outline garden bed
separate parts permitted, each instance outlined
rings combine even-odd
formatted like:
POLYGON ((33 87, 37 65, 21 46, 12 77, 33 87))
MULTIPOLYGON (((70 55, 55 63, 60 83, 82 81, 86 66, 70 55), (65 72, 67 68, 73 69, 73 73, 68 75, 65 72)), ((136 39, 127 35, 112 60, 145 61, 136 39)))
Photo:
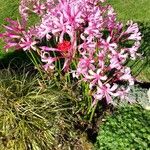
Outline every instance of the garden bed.
POLYGON ((0 19, 0 23, 5 24, 6 33, 1 26, 0 31, 5 33, 1 34, 0 36, 6 43, 6 50, 10 49, 9 53, 2 51, 4 43, 0 43, 1 54, 0 65, 0 107, 1 111, 0 128, 0 149, 13 150, 49 150, 81 150, 120 149, 148 149, 150 146, 149 125, 150 127, 150 101, 147 94, 150 87, 150 61, 149 57, 150 47, 149 41, 150 35, 150 21, 147 14, 150 12, 148 8, 148 0, 136 2, 132 0, 125 2, 121 2, 117 0, 112 1, 102 4, 103 0, 97 4, 91 3, 84 3, 91 16, 86 21, 86 11, 83 9, 81 14, 79 8, 83 3, 68 3, 64 1, 59 1, 60 5, 52 4, 56 13, 52 13, 48 2, 37 7, 39 4, 35 2, 25 7, 28 3, 21 2, 20 8, 21 18, 18 12, 19 1, 14 1, 8 0, 0 2, 0 10, 6 12, 1 14, 0 19), (126 21, 131 19, 139 24, 129 22, 124 27, 115 20, 116 15, 113 11, 112 7, 106 5, 110 2, 114 6, 117 11, 119 18, 125 24, 126 21), (89 62, 91 66, 86 70, 83 63, 92 56, 92 58, 89 62), (79 16, 74 20, 67 22, 65 19, 72 15, 79 16), (11 17, 15 20, 19 18, 24 20, 19 22, 8 19, 4 22, 4 17, 11 17), (99 26, 99 30, 92 28, 94 20, 99 26), (21 22, 28 20, 26 15, 30 16, 26 28, 21 22), (135 60, 137 52, 143 54, 135 60), (96 21, 101 18, 104 24, 96 21), (72 9, 70 15, 66 14, 72 9), (34 28, 33 24, 36 24, 36 31, 34 28), (98 59, 104 58, 103 62, 98 59), (95 16, 101 14, 97 19, 95 16), (140 41, 142 43, 138 50, 140 41), (141 10, 148 13, 141 13, 141 10), (136 81, 133 86, 133 79, 136 81), (133 12, 127 11, 127 8, 133 12), (33 27, 28 29, 29 25, 33 27), (49 20, 52 15, 53 19, 49 20), (66 32, 60 31, 65 29, 66 32), (52 21, 54 25, 50 25, 52 21), (42 31, 46 28, 46 32, 42 31), (108 93, 105 93, 106 88, 108 93), (28 13, 25 11, 32 11, 28 13), (47 30, 53 30, 52 32, 47 30))

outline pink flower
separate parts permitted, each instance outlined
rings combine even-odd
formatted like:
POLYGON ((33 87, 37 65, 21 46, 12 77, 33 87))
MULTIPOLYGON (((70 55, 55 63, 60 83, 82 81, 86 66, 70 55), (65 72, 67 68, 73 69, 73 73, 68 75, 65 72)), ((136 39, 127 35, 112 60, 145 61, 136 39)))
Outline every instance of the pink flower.
POLYGON ((52 22, 48 20, 45 19, 48 17, 44 17, 46 18, 42 20, 44 20, 41 24, 40 26, 36 26, 37 32, 37 33, 36 37, 40 39, 44 38, 45 36, 49 38, 47 38, 48 41, 51 37, 49 34, 51 31, 52 22))
POLYGON ((89 70, 87 75, 85 75, 85 79, 88 80, 90 80, 89 83, 90 81, 89 86, 91 90, 93 86, 97 86, 98 83, 102 81, 104 81, 108 78, 107 77, 106 75, 102 75, 101 73, 101 69, 97 69, 96 74, 93 70, 89 70))
POLYGON ((83 43, 78 46, 78 50, 81 55, 86 55, 87 52, 89 56, 93 56, 93 55, 95 52, 96 47, 96 43, 95 42, 85 41, 87 40, 83 41, 83 43))
POLYGON ((72 29, 76 29, 79 25, 80 23, 84 23, 83 22, 82 16, 81 18, 82 13, 80 5, 75 5, 67 1, 63 3, 62 4, 62 11, 65 18, 68 24, 69 24, 74 28, 72 29))
POLYGON ((57 36, 58 35, 60 34, 60 38, 59 42, 62 42, 63 41, 63 37, 65 33, 69 33, 67 34, 71 35, 71 27, 68 25, 67 24, 64 16, 62 12, 60 12, 59 17, 53 16, 53 18, 50 18, 53 20, 49 20, 52 22, 53 28, 51 30, 53 34, 57 36))
POLYGON ((126 31, 124 32, 126 33, 130 34, 128 33, 132 33, 136 32, 136 34, 139 30, 137 23, 133 23, 133 21, 128 21, 127 24, 128 27, 126 31))
POLYGON ((38 42, 34 41, 32 37, 31 37, 27 34, 25 35, 23 36, 25 37, 22 37, 19 44, 20 46, 24 51, 32 49, 35 50, 37 49, 34 47, 37 43, 38 42))
POLYGON ((131 75, 131 71, 129 67, 125 67, 127 68, 123 68, 123 69, 119 71, 123 74, 118 78, 121 80, 128 81, 129 83, 129 85, 134 85, 134 80, 132 76, 131 75))
POLYGON ((125 32, 125 34, 129 34, 129 35, 128 39, 133 40, 137 40, 137 41, 141 40, 141 32, 140 34, 139 29, 137 23, 133 23, 133 21, 128 21, 127 25, 129 25, 129 26, 125 32))
POLYGON ((102 35, 100 32, 101 27, 102 29, 103 23, 103 17, 102 17, 100 8, 96 6, 93 6, 93 9, 90 11, 92 11, 88 16, 87 21, 88 19, 88 27, 85 28, 84 33, 84 34, 88 36, 89 41, 92 41, 90 40, 94 39, 94 37, 100 38, 102 35))
POLYGON ((42 51, 41 54, 41 61, 45 63, 46 63, 43 67, 45 71, 53 70, 55 67, 54 63, 56 60, 56 58, 52 58, 49 54, 50 53, 42 51))
POLYGON ((110 43, 111 41, 111 37, 110 36, 105 40, 107 41, 103 40, 101 42, 102 45, 100 47, 105 51, 110 50, 111 51, 115 51, 116 47, 117 49, 117 44, 115 43, 110 43))
POLYGON ((131 40, 137 40, 137 41, 141 40, 141 33, 139 31, 138 33, 134 33, 129 36, 128 39, 131 40))
POLYGON ((2 39, 4 40, 6 44, 5 49, 6 47, 6 50, 10 48, 20 49, 21 48, 19 44, 20 41, 23 36, 24 31, 25 33, 25 28, 20 22, 16 21, 13 20, 8 18, 6 21, 10 24, 6 26, 4 26, 6 30, 4 34, 3 32, 0 36, 0 38, 4 38, 2 39))
POLYGON ((108 104, 112 102, 112 97, 110 96, 115 96, 119 95, 115 92, 118 86, 117 84, 114 84, 111 88, 110 84, 103 84, 101 82, 97 88, 97 91, 95 95, 94 94, 94 98, 98 100, 102 100, 102 98, 106 98, 106 100, 108 104))
POLYGON ((44 4, 40 4, 40 0, 37 0, 33 6, 33 12, 39 15, 43 15, 44 12, 46 8, 44 4))
POLYGON ((40 49, 43 49, 41 50, 46 52, 47 50, 47 52, 50 51, 54 52, 59 51, 59 49, 50 47, 45 46, 41 46, 40 49))
POLYGON ((115 29, 117 29, 116 17, 116 13, 115 13, 113 8, 111 8, 113 7, 109 5, 107 8, 107 13, 106 11, 107 15, 104 22, 105 22, 105 26, 107 27, 110 32, 111 32, 115 29))
POLYGON ((28 6, 29 2, 28 0, 21 0, 20 3, 19 8, 19 12, 23 21, 26 22, 28 19, 28 14, 29 10, 28 6))
POLYGON ((105 58, 106 54, 103 50, 101 51, 97 54, 98 60, 98 64, 101 69, 104 69, 105 65, 105 58))
POLYGON ((95 67, 93 63, 96 62, 91 58, 89 58, 85 56, 82 58, 81 58, 78 64, 77 69, 77 74, 85 76, 83 75, 86 75, 88 72, 88 70, 91 70, 89 69, 94 70, 95 68, 95 67))
POLYGON ((120 53, 116 51, 115 51, 109 56, 110 58, 110 67, 111 69, 115 68, 119 70, 120 69, 122 68, 123 64, 126 60, 128 55, 126 54, 124 54, 124 50, 120 50, 122 51, 120 53))
POLYGON ((131 59, 135 60, 137 58, 135 57, 139 55, 137 52, 138 48, 139 50, 140 45, 141 45, 139 41, 138 41, 136 42, 135 42, 133 46, 131 48, 127 48, 125 49, 130 55, 131 59))

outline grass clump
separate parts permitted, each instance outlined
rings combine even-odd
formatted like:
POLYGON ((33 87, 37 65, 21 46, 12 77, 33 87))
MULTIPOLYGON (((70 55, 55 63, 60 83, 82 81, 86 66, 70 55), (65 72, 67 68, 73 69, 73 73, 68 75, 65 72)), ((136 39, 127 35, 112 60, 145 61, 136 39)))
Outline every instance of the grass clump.
POLYGON ((62 124, 63 124, 65 116, 65 111, 69 109, 69 105, 64 96, 60 91, 48 89, 43 91, 38 85, 37 79, 31 75, 27 73, 22 75, 18 75, 14 72, 9 70, 1 70, 0 73, 0 119, 0 150, 40 150, 44 149, 45 150, 54 149, 53 146, 56 142, 56 137, 59 136, 62 124), (62 103, 63 100, 63 105, 62 103))
POLYGON ((1 111, 0 116, 1 116, 0 125, 0 138, 1 136, 0 145, 0 149, 34 149, 39 146, 39 142, 41 142, 40 147, 50 146, 52 139, 52 135, 50 131, 47 127, 48 127, 48 116, 44 116, 44 111, 41 115, 41 108, 45 100, 49 104, 51 104, 51 97, 45 99, 45 98, 44 94, 35 94, 35 88, 34 90, 35 79, 30 80, 26 81, 26 76, 22 76, 21 80, 13 73, 9 71, 4 70, 0 72, 1 79, 0 84, 0 107, 1 111))
POLYGON ((130 106, 122 107, 117 110, 112 116, 107 117, 106 121, 101 127, 99 131, 99 134, 97 138, 96 147, 95 149, 98 150, 103 150, 108 149, 112 150, 117 149, 123 150, 140 149, 148 149, 150 146, 150 132, 149 128, 150 124, 150 111, 146 110, 145 110, 140 106, 136 105, 132 105, 130 106))

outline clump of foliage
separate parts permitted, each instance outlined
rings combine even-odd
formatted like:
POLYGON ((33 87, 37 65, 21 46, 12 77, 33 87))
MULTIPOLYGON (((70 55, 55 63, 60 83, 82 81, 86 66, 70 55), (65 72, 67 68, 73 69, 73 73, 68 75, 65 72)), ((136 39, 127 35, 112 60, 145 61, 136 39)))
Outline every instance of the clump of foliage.
POLYGON ((74 134, 76 133, 72 133, 72 137, 70 135, 71 124, 67 126, 67 122, 65 120, 67 114, 68 118, 70 116, 66 113, 71 109, 71 105, 66 95, 63 93, 55 89, 49 88, 43 90, 39 84, 36 76, 29 73, 21 73, 20 75, 16 75, 16 73, 12 71, 4 69, 0 71, 0 119, 0 148, 1 150, 5 149, 10 150, 8 149, 26 150, 26 149, 30 150, 53 149, 57 148, 58 143, 64 142, 64 136, 63 132, 65 132, 65 136, 69 136, 70 143, 74 134))
POLYGON ((96 150, 107 149, 121 149, 125 150, 132 149, 148 149, 150 146, 150 132, 149 128, 150 124, 150 111, 146 110, 144 110, 141 106, 137 105, 131 105, 133 106, 128 106, 119 108, 111 117, 109 116, 106 120, 106 121, 101 127, 99 131, 99 136, 98 134, 96 145, 95 143, 96 149, 96 150))

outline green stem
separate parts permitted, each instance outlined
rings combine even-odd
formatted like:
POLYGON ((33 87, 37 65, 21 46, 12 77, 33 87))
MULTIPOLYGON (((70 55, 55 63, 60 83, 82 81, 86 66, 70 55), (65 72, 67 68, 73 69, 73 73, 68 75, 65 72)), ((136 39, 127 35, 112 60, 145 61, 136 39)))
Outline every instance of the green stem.
POLYGON ((92 111, 90 116, 90 120, 89 121, 91 122, 93 118, 93 116, 95 112, 97 106, 97 102, 94 107, 93 109, 92 107, 92 111))
POLYGON ((34 55, 33 52, 29 51, 30 55, 29 56, 27 52, 27 55, 35 66, 39 72, 41 77, 42 77, 42 79, 45 83, 44 79, 43 74, 40 68, 38 62, 37 64, 37 60, 34 55))

